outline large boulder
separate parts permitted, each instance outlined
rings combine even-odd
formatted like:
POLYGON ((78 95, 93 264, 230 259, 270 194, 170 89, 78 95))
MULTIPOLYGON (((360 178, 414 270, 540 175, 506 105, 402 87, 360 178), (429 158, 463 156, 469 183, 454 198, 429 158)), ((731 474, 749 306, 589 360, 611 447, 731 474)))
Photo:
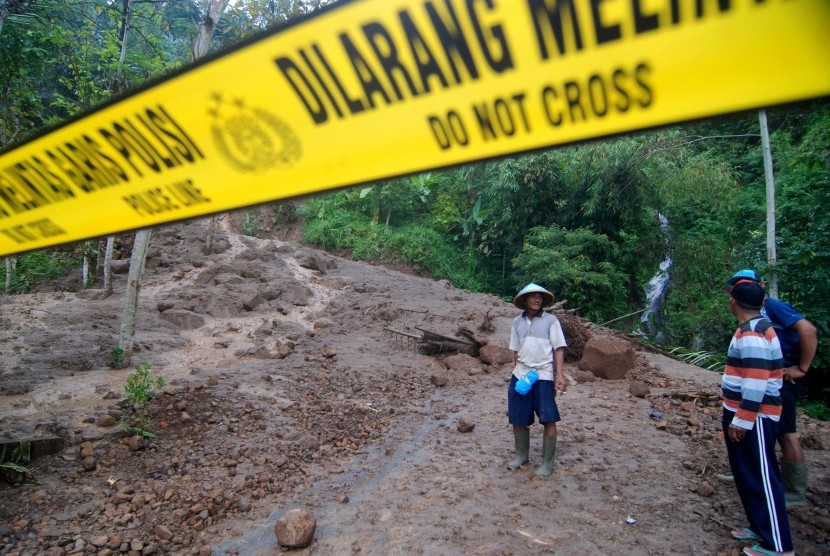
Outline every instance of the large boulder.
POLYGON ((600 378, 612 380, 617 380, 625 378, 627 372, 635 367, 635 356, 633 347, 628 341, 611 336, 594 336, 585 345, 582 357, 578 364, 579 368, 584 371, 588 371, 600 378))
POLYGON ((479 357, 482 362, 489 365, 500 366, 510 364, 513 362, 513 351, 508 348, 493 344, 488 344, 483 346, 479 350, 479 357))
POLYGON ((291 548, 301 548, 307 546, 312 542, 316 527, 316 520, 310 512, 299 509, 293 509, 278 519, 274 527, 274 531, 279 545, 291 548))
POLYGON ((483 371, 478 359, 467 354, 459 353, 448 357, 443 360, 442 363, 448 370, 461 374, 466 374, 471 376, 480 375, 483 371))
POLYGON ((204 317, 191 311, 178 309, 169 309, 161 313, 161 317, 184 330, 190 330, 197 329, 205 325, 204 317))

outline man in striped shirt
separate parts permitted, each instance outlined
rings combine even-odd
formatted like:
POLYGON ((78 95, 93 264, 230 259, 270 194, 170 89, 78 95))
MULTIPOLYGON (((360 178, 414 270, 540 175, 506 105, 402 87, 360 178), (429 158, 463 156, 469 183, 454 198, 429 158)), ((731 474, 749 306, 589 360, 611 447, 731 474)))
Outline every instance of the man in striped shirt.
POLYGON ((740 540, 755 540, 759 543, 743 549, 743 554, 750 556, 794 554, 785 503, 783 484, 775 453, 777 426, 781 413, 781 388, 783 376, 783 357, 779 341, 770 322, 759 313, 764 301, 764 290, 760 284, 751 280, 740 280, 724 290, 729 293, 730 310, 740 323, 730 343, 722 381, 723 403, 723 430, 732 474, 749 523, 748 527, 732 531, 733 537, 740 540))

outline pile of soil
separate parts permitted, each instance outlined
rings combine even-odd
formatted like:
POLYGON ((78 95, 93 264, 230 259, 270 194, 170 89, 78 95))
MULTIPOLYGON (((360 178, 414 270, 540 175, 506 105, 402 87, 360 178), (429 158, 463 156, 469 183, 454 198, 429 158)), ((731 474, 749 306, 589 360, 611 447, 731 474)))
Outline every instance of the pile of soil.
MULTIPOLYGON (((565 367, 571 386, 558 400, 561 414, 556 472, 547 480, 533 475, 541 451, 541 426, 532 427, 531 465, 511 473, 503 465, 513 456, 513 440, 505 414, 510 365, 496 358, 446 352, 422 354, 415 339, 420 328, 451 337, 469 329, 491 346, 506 349, 515 308, 496 297, 456 290, 448 283, 353 261, 277 239, 256 239, 223 229, 209 255, 204 253, 204 223, 193 222, 164 227, 153 237, 142 287, 132 368, 112 371, 108 365, 118 338, 126 275, 116 274, 113 295, 95 289, 0 297, 0 440, 13 448, 20 439, 53 439, 32 445, 45 454, 29 462, 30 476, 8 474, 0 486, 0 555, 127 554, 272 554, 278 549, 273 524, 291 508, 308 509, 318 521, 313 543, 299 554, 666 554, 737 554, 743 545, 730 539, 729 528, 746 524, 734 486, 716 478, 728 470, 720 428, 719 375, 646 351, 637 352, 636 365, 623 380, 599 380, 579 369, 575 356, 565 367), (143 362, 167 383, 140 412, 122 399, 128 373, 143 362)), ((810 509, 789 513, 798 554, 806 555, 830 552, 830 482, 828 476, 830 425, 799 416, 811 475, 810 509)), ((565 313, 561 314, 580 349, 597 328, 565 313)))

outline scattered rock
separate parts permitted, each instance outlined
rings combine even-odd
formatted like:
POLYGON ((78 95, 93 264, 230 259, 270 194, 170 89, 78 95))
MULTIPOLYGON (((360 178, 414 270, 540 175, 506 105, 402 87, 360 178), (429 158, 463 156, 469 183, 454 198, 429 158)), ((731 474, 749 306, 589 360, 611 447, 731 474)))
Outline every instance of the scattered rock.
POLYGON ((707 481, 700 481, 702 482, 698 485, 697 492, 700 496, 708 498, 714 494, 715 490, 713 486, 707 481))
POLYGON ((473 431, 475 427, 475 423, 470 421, 468 418, 462 416, 458 419, 457 424, 457 431, 464 433, 468 433, 473 431))
POLYGON ((205 321, 204 317, 191 311, 179 309, 170 309, 161 313, 162 318, 174 324, 183 330, 190 330, 197 329, 205 325, 205 321))
POLYGON ((449 381, 448 375, 444 373, 436 373, 431 375, 430 381, 433 385, 438 387, 442 387, 447 385, 449 381))
POLYGON ((274 527, 274 531, 279 545, 291 548, 301 548, 311 544, 316 528, 316 521, 312 514, 307 511, 299 509, 293 509, 288 512, 278 519, 274 527))
POLYGON ((591 372, 597 377, 610 380, 619 380, 625 378, 627 372, 634 368, 635 364, 634 350, 630 342, 613 336, 594 336, 586 342, 582 356, 578 364, 581 370, 591 372))
POLYGON ((107 414, 97 417, 96 423, 99 427, 108 428, 115 426, 117 424, 117 420, 114 416, 107 414))
POLYGON ((482 346, 479 350, 479 357, 482 362, 489 365, 500 366, 512 364, 513 360, 513 351, 505 347, 500 346, 496 344, 489 344, 482 346))
POLYGON ((638 381, 632 381, 629 387, 629 392, 633 396, 640 398, 644 398, 650 394, 650 388, 646 383, 638 381))

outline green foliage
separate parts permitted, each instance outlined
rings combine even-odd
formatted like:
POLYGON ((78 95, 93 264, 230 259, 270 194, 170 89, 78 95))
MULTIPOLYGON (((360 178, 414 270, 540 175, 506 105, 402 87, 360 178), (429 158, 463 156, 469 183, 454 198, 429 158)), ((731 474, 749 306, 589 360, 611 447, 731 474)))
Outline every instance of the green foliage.
POLYGON ((130 373, 124 387, 124 395, 134 409, 141 409, 151 398, 154 391, 163 387, 165 383, 163 377, 156 375, 149 364, 141 363, 134 371, 130 373))
MULTIPOLYGON (((54 279, 65 275, 72 269, 80 268, 82 259, 80 253, 50 250, 40 250, 17 256, 17 262, 12 274, 10 293, 26 293, 37 287, 54 279)), ((4 284, 6 277, 6 267, 4 263, 0 268, 0 274, 4 284)))
POLYGON ((242 223, 242 229, 244 234, 249 236, 256 237, 259 235, 260 229, 260 221, 255 211, 247 211, 244 216, 242 223))
POLYGON ((627 312, 625 283, 627 278, 613 263, 618 254, 618 247, 607 236, 595 233, 585 228, 569 230, 556 226, 535 228, 531 230, 519 255, 513 260, 517 288, 531 281, 547 286, 559 299, 567 299, 570 307, 578 308, 586 318, 599 322, 611 319, 627 312))
POLYGON ((122 428, 126 436, 141 436, 145 438, 154 439, 158 437, 152 430, 153 426, 153 421, 149 416, 138 414, 122 420, 122 428))
POLYGON ((26 479, 30 479, 32 475, 32 471, 24 465, 29 463, 31 459, 31 448, 30 443, 26 441, 22 441, 8 454, 6 446, 0 447, 0 476, 7 482, 11 484, 19 482, 26 479))
POLYGON ((119 347, 112 347, 109 352, 109 361, 108 366, 113 369, 120 369, 124 367, 126 361, 125 354, 123 349, 119 347))
POLYGON ((828 403, 820 401, 810 401, 799 404, 806 414, 812 418, 824 421, 830 421, 830 406, 828 403))
POLYGON ((711 371, 717 371, 722 373, 726 364, 726 358, 725 351, 721 354, 704 351, 692 351, 686 348, 681 347, 677 347, 667 352, 674 358, 687 363, 698 366, 711 371))
POLYGON ((417 272, 427 274, 439 279, 448 279, 458 287, 476 291, 486 291, 491 277, 485 263, 475 256, 460 249, 439 232, 426 226, 415 224, 409 224, 399 227, 372 224, 366 221, 365 216, 348 211, 341 203, 336 201, 330 205, 312 203, 306 207, 306 213, 316 208, 318 217, 309 219, 304 230, 304 241, 332 250, 349 250, 355 260, 412 267, 417 272))

